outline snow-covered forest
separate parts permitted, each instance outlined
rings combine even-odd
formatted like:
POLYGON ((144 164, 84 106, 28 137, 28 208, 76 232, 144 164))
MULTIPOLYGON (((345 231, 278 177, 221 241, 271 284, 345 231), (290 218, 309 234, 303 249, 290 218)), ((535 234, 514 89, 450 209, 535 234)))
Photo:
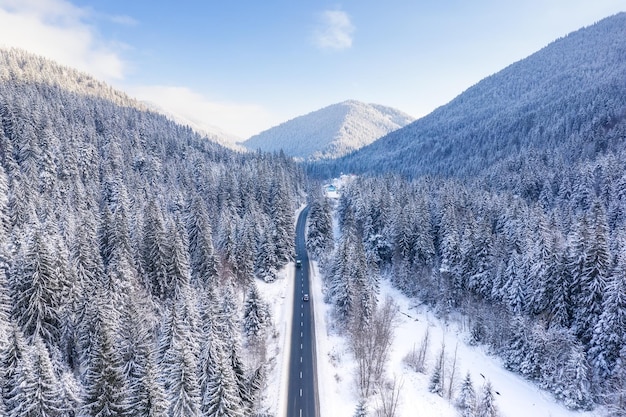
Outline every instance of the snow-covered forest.
POLYGON ((19 51, 1 51, 0 106, 0 356, 1 416, 245 416, 258 411, 258 394, 266 382, 262 332, 268 321, 267 308, 254 286, 254 279, 273 280, 277 271, 293 259, 294 211, 303 201, 303 173, 290 159, 278 154, 234 153, 154 113, 144 111, 130 99, 106 89, 89 77, 19 51))
MULTIPOLYGON (((523 198, 513 192, 492 190, 482 184, 425 178, 409 181, 394 176, 358 178, 344 187, 337 208, 341 237, 335 250, 319 238, 318 251, 325 277, 325 298, 334 305, 334 318, 350 333, 364 328, 371 337, 371 322, 376 323, 378 287, 382 278, 387 278, 405 294, 430 306, 443 320, 465 320, 471 331, 471 343, 487 345, 494 354, 503 358, 506 367, 534 381, 572 409, 586 410, 603 403, 613 413, 623 413, 626 390, 626 276, 624 199, 626 170, 614 155, 608 155, 591 164, 582 164, 561 175, 545 176, 546 182, 537 199, 523 198)), ((329 210, 312 211, 309 226, 327 233, 329 210)), ((323 197, 318 207, 329 207, 323 197)))

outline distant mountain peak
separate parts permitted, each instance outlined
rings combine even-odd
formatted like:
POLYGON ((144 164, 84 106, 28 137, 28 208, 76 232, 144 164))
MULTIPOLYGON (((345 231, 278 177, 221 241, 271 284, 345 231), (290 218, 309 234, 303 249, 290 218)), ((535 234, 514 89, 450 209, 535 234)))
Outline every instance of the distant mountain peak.
POLYGON ((408 124, 414 120, 411 116, 393 108, 380 105, 363 103, 355 100, 347 100, 340 103, 334 104, 302 116, 297 117, 252 137, 243 143, 248 149, 270 151, 276 151, 283 150, 287 155, 302 159, 324 159, 337 158, 369 144, 381 137, 408 124))

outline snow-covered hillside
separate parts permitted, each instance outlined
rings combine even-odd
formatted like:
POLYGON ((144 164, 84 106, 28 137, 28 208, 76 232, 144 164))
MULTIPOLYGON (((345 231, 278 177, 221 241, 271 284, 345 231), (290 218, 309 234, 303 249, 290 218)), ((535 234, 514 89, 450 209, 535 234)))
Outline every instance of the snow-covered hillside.
POLYGON ((329 106, 300 117, 288 121, 252 137, 243 143, 247 148, 252 150, 261 149, 265 151, 278 151, 282 149, 287 155, 303 159, 318 159, 339 157, 369 144, 379 138, 408 124, 413 121, 412 117, 398 110, 380 105, 363 103, 351 100, 329 106))
MULTIPOLYGON (((455 404, 460 394, 463 379, 469 374, 479 400, 485 383, 490 382, 495 394, 495 406, 501 417, 524 417, 529 415, 559 417, 587 417, 602 415, 602 409, 595 412, 570 411, 556 401, 552 396, 524 378, 504 369, 501 360, 488 354, 484 346, 472 346, 467 342, 470 337, 467 331, 460 328, 458 323, 447 323, 438 318, 426 307, 417 305, 390 285, 388 281, 382 281, 380 298, 392 297, 399 308, 389 363, 386 368, 387 378, 398 382, 399 396, 396 417, 421 416, 455 417, 461 415, 455 404), (443 343, 446 347, 445 360, 447 373, 445 387, 450 385, 450 376, 454 372, 451 395, 447 391, 440 395, 431 393, 429 388, 431 376, 443 343), (408 366, 405 359, 413 349, 419 348, 427 331, 429 335, 424 372, 416 372, 408 366)), ((323 302, 322 286, 320 273, 316 265, 312 278, 312 298, 315 302, 319 382, 321 415, 354 415, 359 399, 358 391, 355 387, 356 362, 348 345, 347 338, 332 329, 329 305, 323 302)), ((367 406, 371 416, 380 405, 380 399, 375 394, 367 406)))
POLYGON ((412 177, 424 175, 462 176, 479 174, 499 163, 529 150, 555 154, 565 159, 565 165, 589 158, 607 150, 620 150, 624 149, 621 131, 625 129, 626 89, 626 13, 620 13, 559 39, 532 55, 481 81, 461 94, 452 101, 413 123, 388 135, 332 164, 334 172, 379 173, 397 172, 412 177))

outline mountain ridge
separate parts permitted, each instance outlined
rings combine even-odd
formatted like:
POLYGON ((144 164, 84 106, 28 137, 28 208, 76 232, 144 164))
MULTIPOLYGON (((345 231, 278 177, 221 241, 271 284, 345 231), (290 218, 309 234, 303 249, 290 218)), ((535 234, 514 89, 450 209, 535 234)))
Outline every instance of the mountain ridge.
POLYGON ((342 171, 379 173, 389 170, 411 177, 422 175, 461 176, 474 176, 493 164, 503 161, 523 149, 561 150, 571 158, 581 158, 595 151, 588 142, 601 130, 622 122, 626 107, 626 41, 626 13, 619 13, 554 41, 535 53, 485 78, 463 92, 447 104, 436 109, 429 114, 332 163, 314 167, 313 170, 335 174, 342 171))

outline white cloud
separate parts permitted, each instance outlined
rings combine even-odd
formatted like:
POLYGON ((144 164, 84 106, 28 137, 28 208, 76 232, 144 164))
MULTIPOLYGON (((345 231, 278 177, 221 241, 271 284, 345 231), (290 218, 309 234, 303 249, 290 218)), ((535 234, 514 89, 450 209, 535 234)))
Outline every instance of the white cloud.
POLYGON ((98 78, 108 81, 124 79, 126 65, 119 55, 115 44, 106 42, 98 37, 96 28, 86 22, 91 16, 90 11, 73 5, 65 0, 0 0, 0 46, 9 47, 17 47, 89 73, 98 78))
MULTIPOLYGON (((0 0, 0 47, 17 47, 38 55, 49 58, 57 62, 86 72, 97 78, 118 86, 123 86, 127 67, 119 52, 126 50, 128 46, 105 39, 98 33, 97 22, 104 20, 122 25, 136 25, 140 22, 127 15, 106 15, 90 8, 77 7, 68 0, 0 0)), ((245 139, 271 126, 272 119, 264 109, 256 105, 212 102, 187 87, 155 86, 135 86, 125 85, 125 91, 141 100, 153 103, 162 111, 169 113, 180 121, 209 132, 222 131, 245 139)))
POLYGON ((169 113, 193 127, 215 133, 226 133, 238 136, 238 138, 246 139, 255 134, 272 126, 270 116, 266 110, 258 105, 248 104, 215 102, 210 100, 186 87, 170 86, 138 86, 128 88, 129 92, 140 100, 156 105, 160 109, 169 113))
POLYGON ((128 26, 135 26, 139 24, 139 22, 135 19, 129 16, 125 15, 115 15, 111 16, 108 16, 108 19, 114 23, 121 25, 128 26))
POLYGON ((351 21, 349 16, 346 12, 338 10, 327 10, 320 14, 318 25, 314 32, 313 38, 313 42, 315 46, 321 49, 340 50, 350 48, 352 45, 355 28, 351 21))

